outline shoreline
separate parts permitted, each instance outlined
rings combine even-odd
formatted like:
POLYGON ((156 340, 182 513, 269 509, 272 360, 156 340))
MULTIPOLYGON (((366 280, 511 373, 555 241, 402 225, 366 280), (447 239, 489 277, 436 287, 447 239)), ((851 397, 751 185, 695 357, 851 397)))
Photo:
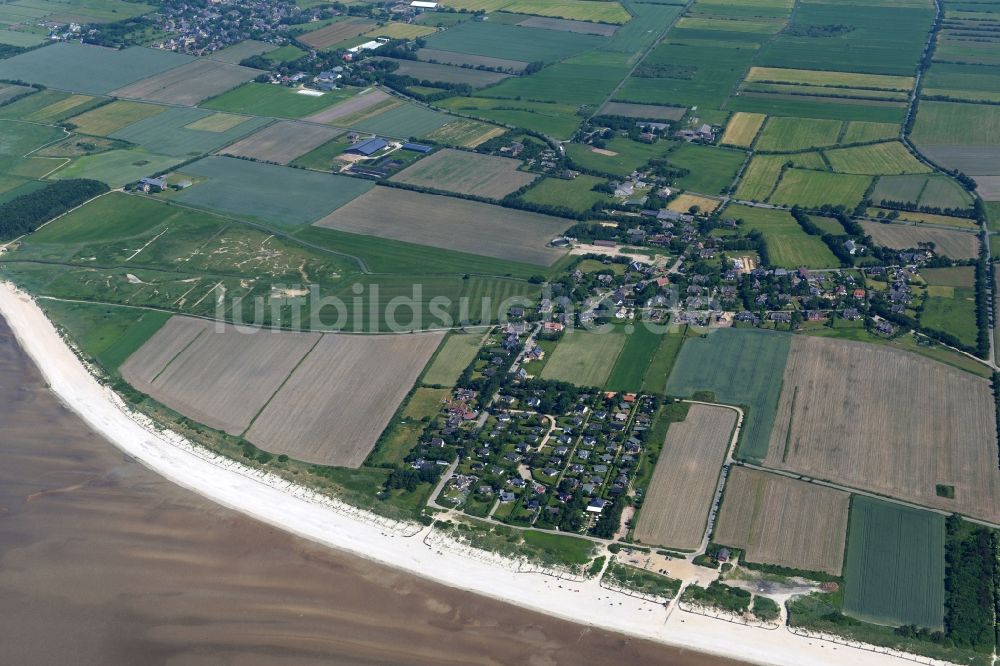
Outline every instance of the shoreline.
MULTIPOLYGON (((119 397, 97 381, 29 295, 4 282, 0 284, 0 315, 5 318, 21 347, 39 369, 54 394, 95 431, 127 455, 168 480, 225 507, 318 544, 451 587, 580 624, 711 655, 756 663, 785 665, 849 663, 853 666, 877 666, 914 663, 903 657, 796 636, 783 627, 775 631, 749 627, 652 603, 601 587, 598 579, 577 582, 537 573, 520 573, 501 566, 497 557, 484 553, 479 557, 426 544, 424 538, 433 531, 421 525, 396 523, 332 500, 321 500, 311 491, 204 450, 169 431, 160 431, 146 418, 129 412, 119 397)), ((922 663, 941 663, 922 658, 922 663)))

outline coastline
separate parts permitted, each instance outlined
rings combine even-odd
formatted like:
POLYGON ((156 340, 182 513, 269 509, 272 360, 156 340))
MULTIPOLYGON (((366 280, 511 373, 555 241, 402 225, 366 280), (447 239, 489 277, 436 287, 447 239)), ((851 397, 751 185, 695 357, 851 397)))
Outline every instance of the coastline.
POLYGON ((30 296, 7 283, 0 283, 0 311, 27 355, 35 362, 54 394, 106 440, 159 475, 210 500, 265 523, 317 543, 451 587, 484 596, 574 622, 700 652, 757 663, 786 665, 848 663, 864 666, 913 663, 901 657, 795 636, 785 628, 772 631, 752 628, 680 610, 673 605, 669 612, 661 606, 602 588, 595 579, 578 583, 535 573, 521 573, 499 566, 496 559, 471 557, 452 549, 442 550, 424 543, 430 528, 395 524, 331 501, 318 502, 310 492, 197 448, 173 433, 156 430, 148 420, 128 413, 122 401, 108 388, 101 385, 69 347, 30 296))

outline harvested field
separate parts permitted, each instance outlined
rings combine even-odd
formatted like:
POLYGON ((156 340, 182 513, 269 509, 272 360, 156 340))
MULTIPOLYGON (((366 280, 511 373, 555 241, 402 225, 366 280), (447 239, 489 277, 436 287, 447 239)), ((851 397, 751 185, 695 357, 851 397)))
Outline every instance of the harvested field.
POLYGON ((532 17, 517 23, 520 27, 542 28, 552 30, 598 35, 609 37, 613 36, 619 26, 600 23, 556 18, 532 17))
POLYGON ((317 123, 332 123, 339 119, 362 113, 381 103, 391 101, 392 97, 386 93, 374 88, 359 94, 352 98, 305 118, 305 120, 317 123))
POLYGON ((875 243, 881 246, 900 250, 920 247, 920 243, 935 243, 935 254, 947 256, 952 259, 971 259, 977 257, 979 244, 975 233, 906 224, 886 223, 863 221, 861 223, 866 233, 870 235, 875 243))
POLYGON ((136 388, 191 419, 236 436, 244 432, 252 420, 321 337, 318 333, 275 332, 226 326, 220 331, 215 322, 176 316, 170 319, 149 341, 127 360, 121 369, 123 377, 136 388))
POLYGON ((621 116, 658 121, 679 121, 687 111, 687 107, 653 105, 611 101, 603 105, 600 110, 599 114, 621 116))
POLYGON ((394 72, 399 75, 412 77, 423 81, 440 82, 456 84, 466 84, 476 88, 492 85, 510 77, 510 74, 425 62, 414 60, 391 60, 400 66, 394 72))
POLYGON ((509 260, 545 266, 551 265, 564 255, 566 251, 546 246, 548 242, 571 226, 568 220, 476 202, 391 188, 376 187, 369 192, 317 222, 315 226, 509 260))
POLYGON ((358 36, 367 32, 376 26, 374 22, 361 18, 350 18, 346 20, 337 22, 305 34, 296 39, 309 46, 320 50, 328 48, 341 42, 358 36))
POLYGON ((533 182, 538 175, 517 170, 522 162, 513 159, 450 149, 441 149, 410 166, 391 178, 392 181, 423 187, 499 200, 505 196, 533 182))
POLYGON ((490 139, 501 135, 506 131, 504 128, 474 120, 466 119, 456 119, 433 131, 425 137, 439 143, 470 148, 474 148, 490 139))
POLYGON ((344 131, 329 127, 292 121, 280 121, 261 130, 221 150, 222 154, 282 164, 287 164, 295 159, 340 135, 344 131))
POLYGON ((697 195, 684 193, 680 195, 668 204, 668 209, 673 211, 687 213, 692 206, 697 206, 701 212, 708 213, 713 213, 718 206, 722 203, 717 200, 697 195))
POLYGON ((997 442, 993 398, 989 382, 922 357, 888 347, 812 337, 794 337, 788 358, 782 393, 769 444, 766 465, 994 522, 1000 522, 1000 471, 997 467, 997 442), (954 499, 938 497, 936 484, 955 486, 954 499))
POLYGON ((744 467, 734 467, 727 480, 725 496, 713 536, 715 542, 745 550, 747 561, 810 571, 819 571, 834 575, 841 575, 851 495, 838 490, 744 467))
POLYGON ((417 334, 365 336, 326 334, 306 357, 256 419, 247 434, 247 439, 267 451, 318 464, 352 467, 360 466, 443 338, 443 332, 417 334))
POLYGON ((937 164, 948 169, 957 169, 973 176, 988 175, 996 175, 1000 168, 1000 145, 984 146, 954 145, 929 145, 919 144, 919 148, 923 154, 937 164))
POLYGON ((514 73, 519 73, 527 67, 528 63, 523 61, 498 58, 461 53, 436 49, 423 48, 417 51, 417 57, 421 61, 459 66, 484 67, 514 73))
POLYGON ((190 63, 115 90, 110 94, 116 97, 135 99, 179 105, 193 106, 206 99, 220 94, 251 80, 262 72, 258 70, 209 59, 200 59, 190 63))
POLYGON ((246 121, 248 117, 240 115, 219 112, 206 116, 184 126, 187 129, 214 132, 225 132, 230 130, 246 121))
POLYGON ((735 411, 728 408, 698 404, 692 404, 684 421, 670 424, 650 485, 646 493, 635 531, 635 540, 641 543, 690 550, 698 548, 702 542, 709 514, 718 485, 721 467, 725 459, 737 415, 735 411))
POLYGON ((977 191, 980 197, 987 201, 1000 201, 1000 176, 979 176, 975 178, 977 185, 977 191))
POLYGON ((735 112, 730 120, 721 139, 721 144, 742 147, 751 146, 766 118, 766 115, 757 113, 735 112))
POLYGON ((373 29, 364 34, 365 36, 373 38, 384 37, 395 40, 411 40, 434 33, 437 30, 433 27, 416 24, 397 22, 391 22, 387 24, 373 29))

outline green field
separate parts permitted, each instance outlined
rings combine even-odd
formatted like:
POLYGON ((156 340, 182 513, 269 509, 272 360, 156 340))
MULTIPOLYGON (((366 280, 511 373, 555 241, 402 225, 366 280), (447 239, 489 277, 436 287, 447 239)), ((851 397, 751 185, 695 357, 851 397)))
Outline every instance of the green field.
POLYGON ((532 130, 561 139, 569 139, 578 127, 582 119, 576 116, 576 108, 571 105, 520 100, 492 99, 473 97, 454 97, 437 103, 441 106, 456 113, 498 123, 532 130))
POLYGON ((357 89, 344 89, 327 92, 320 97, 298 94, 295 89, 283 86, 250 82, 200 104, 202 108, 251 115, 298 119, 321 111, 354 95, 357 89))
POLYGON ((834 171, 847 174, 876 175, 894 175, 928 173, 932 170, 911 154, 901 142, 897 141, 823 151, 834 171))
POLYGON ((69 122, 78 133, 100 136, 107 136, 132 124, 167 111, 169 107, 153 104, 124 100, 117 100, 111 103, 72 117, 69 122))
POLYGON ((597 105, 604 101, 614 88, 629 73, 629 68, 623 65, 615 66, 587 65, 569 62, 552 65, 530 76, 510 78, 494 86, 479 92, 478 96, 498 98, 526 99, 567 104, 586 104, 597 105))
POLYGON ((347 126, 361 131, 406 139, 413 137, 420 138, 433 132, 456 119, 450 115, 411 104, 404 104, 354 122, 349 122, 342 120, 337 122, 347 122, 347 126))
POLYGON ((597 332, 568 330, 546 363, 541 375, 543 379, 566 381, 581 386, 602 388, 606 384, 626 341, 627 337, 624 333, 616 331, 602 334, 597 332))
POLYGON ((303 155, 294 160, 290 165, 321 171, 330 171, 335 167, 333 159, 343 153, 352 143, 347 135, 341 135, 303 155))
POLYGON ((915 175, 881 176, 873 191, 872 200, 877 203, 884 201, 906 202, 926 206, 942 208, 966 208, 972 204, 972 197, 957 182, 946 176, 936 174, 928 175, 919 174, 915 175))
POLYGON ((107 372, 116 373, 119 366, 165 324, 171 315, 167 313, 127 307, 82 303, 75 303, 47 300, 38 302, 56 325, 72 333, 73 338, 82 351, 98 362, 107 372))
POLYGON ((985 202, 984 204, 987 214, 987 222, 989 230, 995 232, 1000 231, 1000 202, 985 202))
POLYGON ((190 127, 196 123, 214 115, 212 112, 200 109, 178 107, 135 122, 111 134, 113 138, 128 141, 157 154, 179 157, 197 156, 215 150, 251 133, 272 121, 266 118, 242 117, 244 121, 224 131, 209 131, 190 127))
POLYGON ((666 383, 686 338, 686 331, 672 331, 664 335, 661 335, 659 344, 645 371, 641 389, 644 392, 661 394, 665 392, 666 383))
POLYGON ((176 194, 176 200, 193 205, 282 226, 297 226, 313 222, 367 191, 374 185, 370 181, 224 157, 208 157, 186 166, 181 170, 185 174, 206 180, 176 194))
POLYGON ((852 500, 845 566, 844 612, 867 622, 894 626, 912 624, 938 631, 943 628, 945 563, 944 554, 945 529, 944 516, 856 495, 852 500))
POLYGON ((606 388, 611 391, 637 392, 643 389, 644 380, 652 360, 659 350, 665 332, 655 331, 640 322, 634 325, 633 332, 627 335, 627 339, 624 346, 606 383, 606 388))
POLYGON ((580 213, 590 211, 594 204, 611 201, 606 193, 593 191, 593 186, 606 182, 606 180, 585 174, 581 174, 570 180, 559 178, 543 178, 519 198, 531 203, 557 207, 563 207, 580 213))
POLYGON ((770 199, 771 203, 791 206, 797 204, 804 207, 819 207, 825 204, 842 205, 848 208, 853 208, 861 201, 871 181, 869 176, 827 173, 827 172, 792 168, 785 171, 782 179, 770 199))
POLYGON ((755 145, 756 150, 775 152, 790 152, 819 147, 831 146, 837 144, 843 123, 839 121, 785 117, 770 117, 755 145))
MULTIPOLYGON (((54 172, 50 177, 59 180, 77 178, 88 178, 102 181, 113 187, 120 187, 169 168, 181 161, 182 158, 157 155, 141 149, 115 150, 94 155, 88 155, 76 158, 70 163, 54 172)), ((53 169, 59 164, 55 160, 48 168, 53 169)))
POLYGON ((703 194, 714 195, 726 192, 732 185, 740 168, 747 156, 743 151, 695 144, 683 143, 668 154, 668 161, 672 166, 688 169, 691 173, 678 179, 676 184, 685 189, 703 194))
POLYGON ((869 3, 840 1, 832 3, 803 3, 798 6, 790 26, 763 50, 755 65, 786 67, 792 62, 796 68, 912 76, 934 18, 933 5, 924 2, 919 6, 875 6, 869 3), (850 30, 822 30, 826 27, 850 26, 850 30))
POLYGON ((792 269, 804 266, 812 268, 839 268, 840 263, 827 246, 819 237, 806 234, 788 211, 733 205, 726 209, 726 216, 743 221, 745 230, 759 230, 764 236, 771 264, 777 267, 792 269))
POLYGON ((975 346, 978 332, 975 307, 974 268, 967 266, 927 269, 921 273, 928 284, 928 293, 920 319, 921 325, 927 328, 945 332, 953 335, 966 345, 975 346))
POLYGON ((648 143, 637 141, 624 137, 616 137, 605 142, 603 150, 608 151, 614 155, 595 152, 591 146, 583 144, 573 143, 565 145, 567 156, 573 163, 581 168, 620 177, 626 176, 652 159, 665 156, 673 144, 666 142, 648 143))
POLYGON ((916 122, 911 137, 915 143, 926 145, 1000 146, 1000 106, 927 101, 922 101, 919 106, 916 122))
POLYGON ((483 330, 466 333, 454 333, 447 338, 423 376, 422 383, 430 385, 454 386, 461 374, 477 355, 483 335, 483 330))
POLYGON ((763 113, 773 116, 791 116, 795 117, 899 124, 904 120, 906 112, 906 104, 902 102, 880 102, 833 97, 822 98, 791 95, 755 93, 745 93, 731 99, 727 106, 728 110, 763 113))
POLYGON ((796 167, 812 169, 826 169, 825 165, 818 153, 811 152, 792 155, 754 155, 742 176, 736 191, 736 195, 739 199, 761 202, 767 201, 776 186, 784 168, 789 163, 796 167))
POLYGON ((840 142, 842 144, 864 143, 898 138, 900 131, 900 125, 893 123, 881 123, 857 121, 853 121, 848 123, 840 142))
POLYGON ((686 340, 670 375, 666 388, 668 395, 687 397, 702 391, 713 392, 716 401, 747 408, 737 456, 758 462, 766 456, 771 431, 783 381, 783 376, 791 339, 790 335, 758 329, 740 329, 726 328, 713 331, 704 336, 686 340))
MULTIPOLYGON (((24 155, 67 135, 62 129, 50 126, 16 122, 12 120, 0 120, 0 171, 7 171, 19 164, 24 163, 24 155)), ((50 168, 54 168, 59 162, 55 162, 50 168)))
POLYGON ((605 44, 606 38, 598 36, 506 25, 489 22, 466 22, 424 38, 429 48, 468 54, 529 62, 534 61, 554 62, 605 44))
POLYGON ((136 47, 119 50, 75 43, 59 43, 30 51, 5 60, 0 60, 0 79, 25 81, 31 83, 38 83, 50 88, 90 94, 104 94, 121 87, 192 61, 192 57, 165 50, 136 47))
MULTIPOLYGON (((694 32, 696 36, 670 39, 657 46, 643 62, 643 67, 627 80, 615 96, 615 100, 641 103, 694 106, 717 110, 742 78, 757 52, 758 44, 751 39, 756 36, 743 33, 735 37, 743 41, 723 40, 726 35, 722 33, 710 39, 700 39, 707 33, 696 31, 683 31, 687 33, 694 32), (657 76, 640 76, 643 72, 657 76)), ((669 36, 673 37, 679 31, 675 28, 669 36)))
POLYGON ((305 226, 296 231, 295 236, 303 241, 335 252, 361 258, 370 270, 376 273, 403 275, 445 274, 454 275, 470 274, 507 275, 524 279, 539 274, 539 265, 512 262, 473 254, 436 248, 399 241, 356 234, 312 226, 305 226))
POLYGON ((0 118, 8 118, 40 123, 53 124, 102 103, 105 100, 86 95, 76 95, 66 92, 47 89, 29 95, 9 104, 0 107, 0 118))

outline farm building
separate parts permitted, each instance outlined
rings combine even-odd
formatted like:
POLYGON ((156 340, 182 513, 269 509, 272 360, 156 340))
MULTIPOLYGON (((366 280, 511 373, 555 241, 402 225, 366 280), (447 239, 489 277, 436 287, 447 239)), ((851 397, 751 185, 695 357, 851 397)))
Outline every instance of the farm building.
POLYGON ((357 53, 361 51, 368 50, 374 50, 378 48, 383 45, 383 42, 377 41, 369 41, 354 47, 348 49, 348 53, 357 53))
POLYGON ((374 137, 354 144, 344 151, 347 153, 366 156, 370 156, 388 146, 388 141, 378 137, 374 137))
POLYGON ((145 192, 166 190, 167 185, 167 180, 160 178, 145 177, 140 179, 139 184, 140 189, 145 192))
POLYGON ((410 3, 410 7, 421 9, 435 9, 439 6, 437 2, 430 2, 419 0, 415 0, 410 3))
MULTIPOLYGON (((408 142, 402 144, 402 149, 425 154, 431 152, 433 149, 433 147, 428 145, 408 142)), ((428 4, 434 4, 432 3, 425 3, 428 4)))

